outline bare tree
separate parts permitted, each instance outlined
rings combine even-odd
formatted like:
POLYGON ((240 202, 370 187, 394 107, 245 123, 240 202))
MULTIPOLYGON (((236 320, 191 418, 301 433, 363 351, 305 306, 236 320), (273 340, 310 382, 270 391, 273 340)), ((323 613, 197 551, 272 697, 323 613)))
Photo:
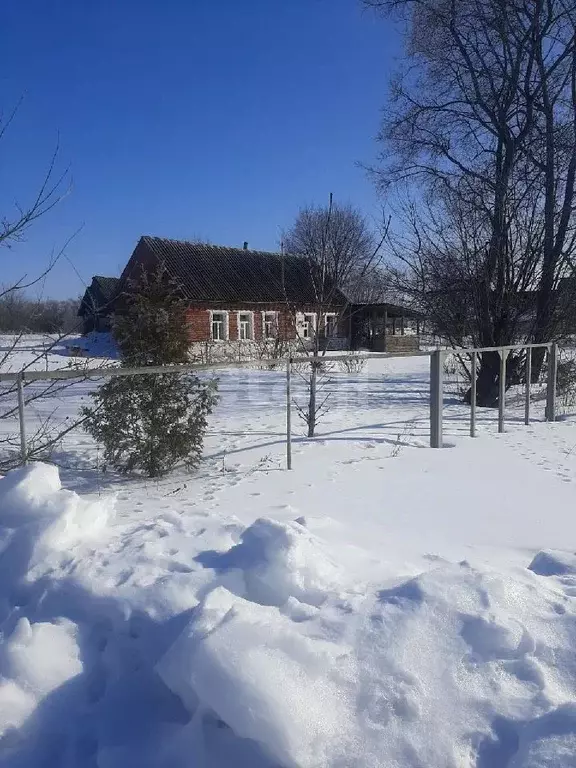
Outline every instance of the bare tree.
POLYGON ((342 321, 349 295, 359 292, 376 273, 381 261, 381 250, 386 234, 386 228, 378 234, 371 228, 366 218, 353 206, 334 203, 332 193, 327 207, 304 207, 299 213, 292 227, 285 233, 283 246, 289 254, 304 259, 313 289, 314 301, 310 311, 315 319, 315 323, 307 324, 305 339, 297 325, 297 335, 302 351, 317 360, 310 363, 307 379, 308 397, 307 407, 299 410, 308 428, 308 436, 313 438, 319 418, 326 409, 329 397, 329 392, 319 398, 318 378, 322 370, 326 370, 326 365, 316 358, 325 354, 329 346, 331 336, 342 321), (345 306, 340 315, 335 316, 330 314, 336 306, 345 306))
POLYGON ((78 319, 77 312, 80 303, 78 299, 57 300, 49 299, 32 299, 18 291, 10 291, 0 298, 0 332, 7 333, 35 333, 64 334, 74 332, 78 327, 78 319))
POLYGON ((293 225, 284 235, 284 247, 288 253, 302 257, 307 261, 314 286, 317 303, 330 304, 338 291, 351 295, 362 289, 364 281, 368 282, 376 273, 381 263, 381 249, 385 237, 384 232, 376 232, 362 213, 351 205, 335 203, 331 193, 328 206, 308 206, 301 209, 293 225))
MULTIPOLYGON (((28 230, 36 221, 51 211, 70 191, 68 169, 58 172, 59 150, 59 144, 57 143, 35 193, 26 201, 15 201, 11 210, 0 216, 0 248, 13 248, 15 244, 24 241, 28 230)), ((56 260, 61 256, 62 251, 55 256, 50 257, 44 270, 39 274, 32 277, 25 273, 12 284, 0 290, 0 297, 6 294, 24 290, 36 284, 45 277, 53 267, 56 260)), ((15 119, 21 103, 20 101, 12 111, 6 115, 0 114, 0 141, 4 137, 15 119)))
MULTIPOLYGON (((411 221, 417 247, 411 265, 417 265, 421 280, 457 264, 458 288, 450 282, 446 291, 436 282, 421 286, 421 293, 445 308, 454 297, 466 306, 467 317, 481 346, 498 346, 518 339, 521 303, 534 305, 533 322, 523 325, 522 334, 529 341, 550 341, 566 330, 566 292, 571 291, 575 245, 574 217, 576 157, 576 7, 571 0, 418 0, 365 0, 367 5, 403 14, 408 30, 408 65, 392 85, 393 106, 380 136, 393 156, 385 155, 377 178, 384 188, 401 183, 411 188, 413 200, 429 207, 422 218, 419 208, 411 221), (424 243, 417 242, 431 211, 433 227, 427 227, 425 269, 420 266, 424 243)), ((493 404, 499 364, 493 352, 482 355, 478 383, 479 403, 493 404)), ((537 354, 533 373, 537 374, 543 358, 537 354)))
MULTIPOLYGON (((33 329, 29 325, 40 324, 46 329, 53 328, 54 334, 42 347, 31 352, 23 369, 36 368, 39 363, 44 364, 48 354, 62 340, 62 332, 72 331, 70 308, 56 302, 32 301, 25 296, 26 291, 39 284, 65 254, 70 238, 62 248, 48 256, 45 267, 38 273, 31 275, 23 268, 21 276, 13 281, 0 287, 0 313, 6 321, 11 319, 17 327, 5 330, 17 331, 0 349, 0 371, 12 370, 14 366, 14 356, 19 350, 25 333, 33 329)), ((51 212, 70 191, 69 169, 59 170, 59 147, 57 143, 35 191, 27 200, 17 200, 10 209, 0 215, 0 262, 13 258, 16 247, 25 240, 29 230, 38 220, 51 212)), ((64 426, 49 414, 41 419, 35 431, 29 438, 29 457, 43 457, 74 426, 69 422, 64 426)), ((29 404, 44 398, 56 396, 72 384, 67 382, 50 381, 44 386, 25 384, 25 403, 29 404)), ((0 438, 0 466, 7 468, 17 461, 14 452, 18 447, 18 439, 3 429, 0 438)), ((17 409, 15 401, 16 387, 11 383, 0 390, 0 420, 14 419, 17 409)), ((4 138, 17 116, 19 104, 10 112, 0 115, 0 141, 4 138)))

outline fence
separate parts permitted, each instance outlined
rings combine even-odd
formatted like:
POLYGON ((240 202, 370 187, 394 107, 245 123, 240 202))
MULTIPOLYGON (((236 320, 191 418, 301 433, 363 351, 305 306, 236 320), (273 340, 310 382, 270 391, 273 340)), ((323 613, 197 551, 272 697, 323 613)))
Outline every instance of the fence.
MULTIPOLYGON (((447 354, 468 355, 471 361, 470 437, 476 437, 476 394, 478 355, 491 352, 498 353, 500 357, 498 411, 498 431, 503 433, 505 424, 507 358, 511 351, 533 350, 537 348, 546 349, 548 356, 545 420, 556 421, 556 387, 558 356, 558 347, 555 343, 514 345, 502 347, 438 349, 408 353, 381 353, 361 354, 363 360, 430 356, 430 447, 443 448, 444 362, 447 354)), ((236 363, 192 364, 132 368, 116 367, 75 370, 32 371, 28 370, 0 374, 0 382, 15 382, 17 391, 18 415, 20 438, 20 454, 22 465, 28 462, 28 450, 26 430, 24 383, 45 380, 64 380, 78 378, 91 379, 138 375, 195 373, 227 368, 239 368, 257 365, 270 366, 286 365, 286 468, 292 470, 292 369, 295 364, 319 365, 333 358, 304 356, 285 359, 271 359, 244 361, 236 363)), ((531 380, 531 354, 527 354, 526 370, 525 423, 530 422, 531 380)), ((335 358, 340 361, 357 360, 359 355, 346 355, 335 358)))

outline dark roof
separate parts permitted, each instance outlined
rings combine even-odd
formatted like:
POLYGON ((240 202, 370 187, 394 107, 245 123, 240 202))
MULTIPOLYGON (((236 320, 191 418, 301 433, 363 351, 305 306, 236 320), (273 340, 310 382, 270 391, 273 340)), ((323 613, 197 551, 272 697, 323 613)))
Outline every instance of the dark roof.
MULTIPOLYGON (((128 265, 123 274, 124 280, 138 263, 149 264, 149 255, 164 263, 170 275, 181 284, 185 297, 191 301, 223 303, 275 303, 287 301, 300 304, 314 304, 318 300, 314 287, 314 282, 308 262, 299 257, 268 252, 249 250, 145 236, 140 240, 128 265)), ((343 294, 336 290, 333 294, 331 304, 344 305, 348 302, 343 294)))
POLYGON ((425 319, 425 314, 410 308, 388 303, 359 303, 351 305, 351 313, 372 312, 382 313, 386 312, 389 317, 402 317, 416 319, 425 319))
POLYGON ((94 276, 92 280, 92 286, 95 286, 99 290, 101 297, 107 301, 113 299, 118 289, 120 283, 120 279, 115 277, 94 276))
POLYGON ((115 277, 93 276, 91 284, 86 290, 83 297, 77 314, 81 316, 88 314, 93 314, 99 312, 105 312, 111 308, 112 302, 118 293, 120 285, 120 279, 115 277))

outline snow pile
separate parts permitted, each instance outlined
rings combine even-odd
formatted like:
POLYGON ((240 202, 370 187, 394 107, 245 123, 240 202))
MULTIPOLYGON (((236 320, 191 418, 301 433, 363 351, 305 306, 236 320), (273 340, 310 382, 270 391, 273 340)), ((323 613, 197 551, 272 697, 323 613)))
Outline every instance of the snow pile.
POLYGON ((197 559, 203 564, 227 575, 226 585, 236 593, 255 603, 281 607, 293 597, 292 604, 300 603, 310 606, 320 606, 326 597, 326 593, 338 584, 341 574, 320 540, 308 532, 304 525, 297 521, 282 523, 265 517, 257 520, 241 534, 240 543, 225 553, 204 553, 197 559))
POLYGON ((7 676, 19 681, 27 690, 41 695, 45 695, 63 683, 81 672, 82 666, 79 658, 75 624, 62 619, 55 623, 37 623, 33 625, 25 618, 21 618, 18 622, 5 648, 3 666, 7 676), (46 664, 48 658, 50 663, 46 664))
POLYGON ((576 554, 554 550, 543 550, 536 555, 529 566, 530 570, 537 574, 545 576, 555 576, 576 575, 576 554))
MULTIPOLYGON (((37 463, 13 471, 0 480, 0 525, 4 540, 10 540, 13 546, 17 539, 24 540, 36 549, 36 555, 33 559, 35 563, 48 556, 49 551, 65 552, 71 544, 79 539, 85 540, 103 531, 115 502, 114 495, 101 500, 91 501, 83 499, 75 493, 62 489, 57 468, 51 465, 37 463)), ((4 548, 3 562, 7 554, 4 548)))
POLYGON ((32 625, 25 617, 18 621, 12 633, 0 650, 0 668, 2 675, 0 686, 0 736, 8 730, 22 725, 42 699, 63 684, 82 672, 82 664, 80 660, 76 636, 77 628, 73 623, 62 619, 56 623, 40 622, 32 625))
MULTIPOLYGON (((576 768, 576 565, 572 554, 550 549, 525 558, 525 566, 492 567, 437 558, 420 575, 385 580, 376 565, 365 583, 336 553, 345 551, 313 534, 304 523, 260 518, 243 529, 229 518, 198 517, 198 528, 185 528, 186 518, 154 510, 134 528, 118 523, 121 534, 110 542, 114 498, 89 500, 62 489, 56 469, 34 464, 0 480, 0 765, 27 768, 38 765, 118 768, 133 765, 143 768, 337 768, 576 768), (165 597, 175 590, 186 595, 187 608, 170 608, 179 602, 165 597), (104 547, 105 555, 95 567, 91 562, 104 547)), ((374 552, 357 548, 346 552, 374 563, 374 552)))
POLYGON ((297 528, 261 520, 245 531, 241 544, 222 556, 221 563, 242 571, 247 587, 244 598, 219 585, 209 593, 189 626, 158 666, 160 675, 192 712, 199 706, 213 711, 240 736, 258 741, 272 760, 285 768, 318 768, 338 765, 393 768, 463 766, 486 768, 499 765, 526 768, 573 765, 576 733, 576 608, 559 583, 524 570, 505 576, 485 568, 475 568, 466 563, 447 564, 389 588, 366 585, 364 591, 341 582, 337 593, 314 575, 314 610, 304 615, 288 610, 289 603, 308 595, 301 585, 308 580, 316 546, 322 576, 327 555, 317 540, 305 537, 305 558, 299 555, 297 528))
POLYGON ((2 635, 0 646, 0 735, 21 726, 47 696, 81 673, 83 669, 77 639, 78 629, 75 623, 63 617, 55 617, 53 621, 30 622, 23 612, 22 605, 43 599, 49 585, 43 579, 69 557, 68 548, 79 539, 86 540, 104 527, 114 499, 103 502, 88 502, 71 492, 62 489, 56 467, 36 464, 12 472, 0 480, 0 615, 2 635))

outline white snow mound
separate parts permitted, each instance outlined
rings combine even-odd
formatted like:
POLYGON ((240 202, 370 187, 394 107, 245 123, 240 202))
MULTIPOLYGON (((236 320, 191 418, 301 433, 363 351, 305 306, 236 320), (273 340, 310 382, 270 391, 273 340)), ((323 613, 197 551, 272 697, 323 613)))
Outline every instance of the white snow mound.
POLYGON ((0 523, 4 526, 14 526, 25 521, 39 517, 58 514, 60 510, 56 501, 61 490, 61 485, 58 470, 55 466, 41 463, 35 463, 25 467, 13 470, 0 480, 0 523))
POLYGON ((444 560, 417 576, 384 581, 385 570, 369 570, 373 583, 362 583, 338 561, 335 551, 348 555, 338 541, 332 547, 301 524, 262 518, 247 527, 229 550, 208 549, 230 540, 228 517, 212 523, 219 532, 203 543, 187 529, 166 531, 154 517, 133 528, 107 524, 115 499, 84 499, 62 488, 55 468, 37 464, 0 478, 0 765, 157 766, 224 768, 484 768, 576 768, 576 597, 571 554, 544 549, 529 565, 495 569, 444 560), (151 607, 166 599, 167 586, 198 598, 197 608, 172 612, 166 620, 151 618, 151 607), (110 529, 121 532, 94 567, 90 566, 110 529), (127 568, 110 580, 107 557, 127 568), (112 590, 134 579, 119 598, 112 590))
POLYGON ((25 618, 21 618, 17 624, 12 634, 2 649, 2 666, 6 675, 16 681, 26 690, 38 696, 44 696, 71 678, 81 673, 82 669, 76 635, 77 629, 73 623, 61 618, 55 623, 41 622, 32 624, 25 618))
POLYGON ((54 550, 64 552, 74 541, 85 541, 104 530, 115 504, 115 496, 111 495, 97 500, 87 500, 73 492, 62 489, 57 467, 42 463, 36 463, 10 472, 0 480, 0 532, 14 543, 15 538, 28 539, 35 550, 35 555, 31 558, 29 567, 47 557, 47 553, 54 550))
POLYGON ((544 576, 555 576, 576 575, 576 554, 557 550, 542 550, 536 554, 529 566, 529 569, 538 574, 544 576))
POLYGON ((213 553, 213 559, 199 557, 204 564, 228 573, 230 585, 238 576, 239 584, 235 590, 248 600, 262 605, 283 606, 291 598, 309 606, 320 606, 327 597, 327 593, 336 588, 341 578, 338 567, 329 555, 322 541, 310 533, 304 526, 297 522, 281 522, 267 518, 259 518, 242 533, 240 543, 223 554, 213 553))
MULTIPOLYGON (((380 589, 368 585, 361 597, 356 586, 340 582, 339 595, 320 586, 322 579, 314 578, 314 603, 319 609, 304 616, 287 613, 281 600, 307 597, 313 549, 323 550, 318 541, 293 528, 265 520, 248 529, 226 562, 230 568, 241 568, 248 588, 243 598, 219 586, 208 594, 191 623, 158 665, 158 673, 192 712, 199 704, 213 711, 239 735, 259 742, 273 761, 284 768, 326 768, 337 765, 370 768, 462 768, 571 766, 576 722, 569 707, 576 697, 576 610, 555 584, 526 570, 509 575, 469 566, 447 564, 395 586, 380 589)), ((319 569, 324 576, 328 554, 319 569)))

